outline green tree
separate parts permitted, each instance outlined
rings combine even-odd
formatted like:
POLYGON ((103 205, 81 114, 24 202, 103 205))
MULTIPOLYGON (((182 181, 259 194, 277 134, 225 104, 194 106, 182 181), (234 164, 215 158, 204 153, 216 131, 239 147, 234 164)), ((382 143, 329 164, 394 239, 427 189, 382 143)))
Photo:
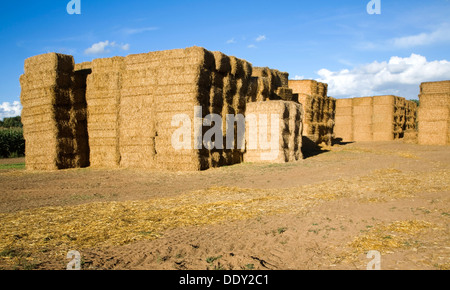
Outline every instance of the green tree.
POLYGON ((419 100, 413 99, 411 101, 415 102, 417 105, 418 107, 420 104, 419 100))
POLYGON ((3 122, 0 123, 0 126, 6 128, 22 128, 23 126, 21 120, 21 116, 15 116, 17 117, 5 118, 4 118, 3 122))

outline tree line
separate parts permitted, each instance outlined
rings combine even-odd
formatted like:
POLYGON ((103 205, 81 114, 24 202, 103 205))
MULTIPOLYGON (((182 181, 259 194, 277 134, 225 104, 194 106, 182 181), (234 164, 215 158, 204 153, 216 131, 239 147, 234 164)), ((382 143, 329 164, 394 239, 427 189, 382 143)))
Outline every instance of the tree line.
POLYGON ((6 118, 2 121, 0 119, 0 158, 4 158, 19 157, 24 156, 25 152, 25 141, 23 135, 23 127, 20 116, 16 116, 18 117, 6 118))

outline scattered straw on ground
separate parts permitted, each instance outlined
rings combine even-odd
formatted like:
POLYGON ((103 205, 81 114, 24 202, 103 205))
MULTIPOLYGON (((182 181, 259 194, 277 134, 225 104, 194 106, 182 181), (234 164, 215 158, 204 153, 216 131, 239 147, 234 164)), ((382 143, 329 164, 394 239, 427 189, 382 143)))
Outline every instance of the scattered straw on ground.
MULTIPOLYGON (((372 197, 377 201, 407 197, 417 193, 435 191, 448 191, 450 180, 448 171, 420 173, 406 173, 391 169, 374 172, 366 176, 355 178, 338 180, 288 189, 246 189, 223 187, 215 187, 188 193, 172 198, 163 198, 139 201, 92 203, 67 207, 46 207, 12 213, 0 214, 0 261, 17 264, 16 257, 26 257, 31 260, 40 254, 50 258, 67 254, 68 250, 121 245, 140 240, 157 238, 169 229, 187 226, 199 226, 237 220, 242 220, 284 213, 299 213, 318 203, 346 197, 361 199, 372 197)), ((380 238, 379 233, 391 228, 384 228, 371 236, 362 238, 354 243, 373 243, 376 250, 376 240, 380 238)), ((393 247, 405 240, 398 240, 392 235, 393 239, 383 241, 378 247, 393 247)), ((422 223, 411 223, 406 226, 408 230, 426 226, 422 223)), ((395 230, 400 231, 405 228, 404 224, 394 224, 395 230)))

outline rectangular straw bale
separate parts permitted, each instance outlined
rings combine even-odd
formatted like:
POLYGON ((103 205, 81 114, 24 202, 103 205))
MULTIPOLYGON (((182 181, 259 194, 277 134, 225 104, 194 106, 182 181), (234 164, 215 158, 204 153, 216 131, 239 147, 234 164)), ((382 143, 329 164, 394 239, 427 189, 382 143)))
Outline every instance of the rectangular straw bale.
POLYGON ((448 121, 446 120, 441 120, 439 121, 434 121, 420 122, 419 125, 419 133, 420 133, 424 132, 426 136, 426 134, 434 134, 432 135, 440 134, 444 136, 445 136, 448 129, 448 121))
POLYGON ((418 142, 419 144, 424 145, 446 145, 450 144, 450 143, 447 136, 440 133, 422 133, 420 132, 420 128, 419 126, 418 142))
POLYGON ((357 98, 353 98, 352 104, 354 107, 358 107, 362 106, 371 107, 373 104, 373 98, 371 97, 359 97, 357 98))
POLYGON ((256 117, 258 121, 261 114, 266 114, 268 123, 268 140, 271 140, 271 118, 278 117, 279 119, 279 135, 274 138, 278 138, 278 148, 271 148, 278 151, 278 155, 272 160, 263 160, 262 156, 271 152, 270 149, 261 149, 259 137, 259 123, 257 124, 246 123, 246 134, 247 146, 254 140, 249 140, 250 134, 254 130, 258 131, 257 149, 248 147, 247 148, 244 158, 245 162, 271 162, 282 163, 297 160, 302 156, 299 152, 300 144, 299 135, 301 135, 300 121, 301 117, 301 106, 297 104, 294 106, 292 102, 278 101, 268 101, 264 102, 256 102, 247 104, 247 116, 251 115, 256 117))
POLYGON ((450 80, 446 80, 448 81, 429 82, 425 82, 420 85, 420 93, 423 94, 433 94, 450 93, 450 80))
POLYGON ((373 99, 373 105, 376 106, 382 105, 387 106, 393 106, 395 103, 395 96, 391 95, 385 95, 383 96, 374 96, 373 99))
POLYGON ((349 98, 350 99, 337 99, 336 102, 336 110, 343 107, 352 107, 353 105, 353 99, 349 98))
POLYGON ((79 63, 75 64, 74 69, 74 71, 87 70, 93 69, 92 68, 92 63, 90 62, 81 62, 83 63, 79 63))
POLYGON ((288 83, 289 87, 293 90, 293 93, 303 94, 312 95, 318 95, 319 93, 318 82, 314 80, 289 80, 288 83))
POLYGON ((353 112, 353 107, 341 107, 337 106, 335 114, 336 114, 336 118, 338 116, 352 116, 353 112))
MULTIPOLYGON (((70 73, 73 71, 75 63, 73 57, 69 55, 60 54, 56 53, 47 53, 28 58, 25 61, 24 68, 25 74, 35 74, 41 72, 51 72, 70 73)), ((38 77, 39 75, 34 76, 38 77)))
POLYGON ((449 93, 445 93, 427 94, 423 94, 419 95, 420 103, 420 108, 424 108, 445 107, 450 107, 450 91, 449 93))
POLYGON ((394 140, 394 135, 393 131, 374 131, 373 134, 372 140, 375 141, 390 141, 394 140))
POLYGON ((433 108, 422 108, 420 109, 418 114, 418 118, 420 122, 431 121, 429 122, 438 121, 449 120, 450 118, 450 110, 447 108, 440 107, 437 107, 433 108))
POLYGON ((293 96, 292 89, 291 89, 284 87, 278 87, 276 91, 276 95, 279 96, 282 100, 287 101, 291 101, 293 100, 293 96))
POLYGON ((328 85, 324 83, 318 82, 318 95, 325 97, 327 96, 328 92, 328 85))
POLYGON ((368 141, 373 141, 372 125, 360 126, 355 126, 354 124, 353 133, 353 139, 359 141, 367 142, 368 141))

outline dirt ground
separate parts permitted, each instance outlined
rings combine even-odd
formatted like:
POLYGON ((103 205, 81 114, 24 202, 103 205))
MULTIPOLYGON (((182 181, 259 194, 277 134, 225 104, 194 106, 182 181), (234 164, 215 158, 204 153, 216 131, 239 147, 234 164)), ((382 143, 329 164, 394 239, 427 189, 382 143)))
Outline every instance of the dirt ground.
MULTIPOLYGON (((69 250, 79 251, 82 257, 82 269, 363 269, 373 260, 366 254, 373 250, 381 253, 381 269, 450 269, 450 146, 422 146, 396 141, 394 142, 356 143, 332 146, 327 151, 296 163, 282 164, 243 164, 198 172, 165 172, 123 169, 109 170, 87 168, 49 172, 33 172, 20 169, 0 169, 0 269, 65 269, 69 259, 65 256, 69 250)), ((2 160, 0 164, 24 162, 20 159, 2 160)))

